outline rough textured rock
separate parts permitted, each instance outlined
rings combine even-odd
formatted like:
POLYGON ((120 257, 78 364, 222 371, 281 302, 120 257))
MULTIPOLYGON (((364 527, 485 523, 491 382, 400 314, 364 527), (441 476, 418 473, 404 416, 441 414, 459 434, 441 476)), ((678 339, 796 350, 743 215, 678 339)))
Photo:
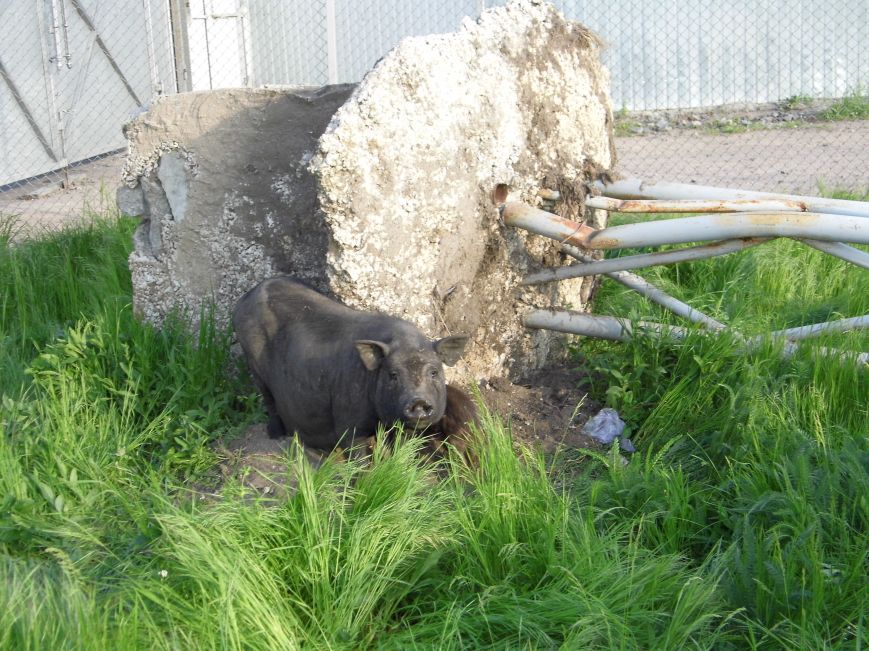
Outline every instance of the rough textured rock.
POLYGON ((288 90, 231 90, 166 98, 128 126, 131 154, 127 169, 128 184, 142 189, 146 214, 131 260, 137 311, 158 324, 173 306, 196 312, 204 300, 214 298, 221 318, 244 291, 263 278, 281 271, 302 277, 352 306, 379 310, 411 320, 432 337, 460 333, 472 334, 472 345, 456 373, 468 379, 522 374, 544 363, 555 334, 522 329, 517 316, 532 306, 569 305, 579 310, 587 303, 592 281, 577 280, 548 287, 519 288, 518 280, 530 269, 563 261, 554 242, 508 229, 501 222, 491 196, 496 188, 514 198, 536 204, 541 187, 561 190, 560 213, 581 218, 585 181, 614 166, 608 72, 600 65, 598 39, 581 25, 567 21, 549 5, 525 0, 485 12, 478 22, 466 21, 457 33, 405 39, 376 65, 340 108, 349 88, 328 89, 302 97, 288 90))
POLYGON ((490 196, 497 185, 507 185, 514 197, 535 203, 540 187, 558 187, 574 204, 567 211, 578 212, 582 182, 613 163, 608 92, 609 79, 598 58, 599 44, 595 36, 579 24, 568 22, 549 5, 522 2, 486 12, 477 23, 467 21, 458 33, 406 39, 377 65, 338 113, 322 138, 313 166, 319 182, 321 203, 334 245, 328 251, 331 290, 356 307, 372 306, 409 319, 430 333, 469 332, 474 338, 463 369, 474 378, 523 373, 544 361, 552 334, 543 332, 527 335, 516 316, 526 305, 572 304, 576 309, 587 303, 579 282, 517 291, 519 276, 542 262, 557 263, 561 260, 554 243, 502 227, 490 196))
POLYGON ((189 93, 164 97, 125 127, 130 149, 123 173, 126 186, 119 190, 119 205, 131 209, 142 208, 142 222, 135 236, 135 249, 129 260, 134 286, 134 307, 142 318, 159 325, 174 308, 187 312, 195 321, 206 302, 215 300, 218 318, 224 323, 235 300, 260 280, 281 271, 293 273, 325 290, 325 254, 328 242, 317 203, 316 181, 307 167, 323 132, 337 108, 350 96, 353 86, 343 85, 316 89, 233 89, 189 93))

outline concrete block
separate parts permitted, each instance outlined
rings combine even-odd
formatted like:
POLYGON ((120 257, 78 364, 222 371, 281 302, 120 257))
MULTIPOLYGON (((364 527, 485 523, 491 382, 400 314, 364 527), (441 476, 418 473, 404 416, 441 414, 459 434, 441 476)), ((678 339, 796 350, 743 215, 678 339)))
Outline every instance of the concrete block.
POLYGON ((537 203, 540 188, 554 188, 561 193, 560 213, 582 219, 585 182, 614 167, 608 73, 600 62, 600 42, 586 27, 565 20, 551 5, 525 0, 484 12, 479 21, 466 21, 456 33, 407 38, 377 64, 357 88, 222 90, 165 97, 125 127, 131 148, 124 175, 129 185, 141 184, 147 213, 131 259, 137 312, 158 325, 172 309, 181 308, 195 317, 205 302, 213 300, 223 321, 240 295, 266 276, 289 272, 354 307, 383 311, 412 321, 432 337, 461 333, 473 336, 469 352, 454 374, 465 380, 519 375, 543 364, 558 337, 545 331, 527 332, 518 319, 528 308, 568 304, 577 310, 587 306, 594 280, 579 279, 544 287, 519 287, 519 280, 527 271, 563 261, 556 243, 507 228, 501 222, 491 195, 496 188, 516 199, 537 203))

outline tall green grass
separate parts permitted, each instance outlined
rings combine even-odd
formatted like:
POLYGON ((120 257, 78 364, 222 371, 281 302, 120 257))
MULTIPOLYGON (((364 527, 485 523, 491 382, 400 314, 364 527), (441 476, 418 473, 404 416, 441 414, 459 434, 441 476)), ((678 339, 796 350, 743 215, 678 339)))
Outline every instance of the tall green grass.
MULTIPOLYGON (((531 450, 516 449, 505 427, 486 415, 477 467, 453 461, 438 469, 420 462, 413 439, 378 451, 374 465, 330 462, 314 473, 295 448, 286 455, 286 471, 299 488, 285 500, 256 502, 230 482, 218 500, 202 500, 190 482, 205 483, 216 460, 213 440, 233 436, 261 413, 243 374, 232 372, 228 337, 206 313, 195 336, 180 317, 159 332, 133 318, 126 260, 133 224, 111 217, 37 240, 0 246, 0 336, 3 342, 0 389, 0 649, 280 648, 381 649, 628 649, 859 648, 865 640, 869 454, 866 377, 851 365, 805 353, 784 361, 773 344, 750 356, 738 354, 735 341, 692 336, 678 345, 641 337, 630 344, 582 343, 576 362, 593 371, 593 393, 621 411, 640 450, 625 466, 617 451, 602 456, 565 453, 553 465, 531 450)), ((865 313, 869 286, 861 273, 787 243, 723 259, 657 270, 655 280, 751 333, 831 316, 865 313)), ((595 311, 665 319, 652 307, 605 284, 595 311)), ((826 344, 859 349, 865 339, 839 335, 826 344)))
MULTIPOLYGON (((721 579, 721 593, 737 615, 728 624, 748 648, 859 648, 866 638, 864 617, 869 599, 866 565, 869 542, 869 383, 866 371, 850 361, 816 355, 812 343, 792 359, 783 359, 780 347, 772 343, 751 356, 740 353, 736 338, 711 339, 696 335, 677 345, 642 337, 626 345, 585 344, 585 360, 598 371, 595 393, 626 416, 643 453, 626 468, 614 466, 608 475, 581 481, 581 492, 615 521, 627 518, 641 524, 645 542, 665 551, 687 553, 698 562, 706 560, 721 579)), ((869 313, 869 273, 791 241, 777 241, 739 254, 697 263, 647 270, 647 278, 747 334, 869 313)), ((637 319, 673 321, 656 307, 606 282, 595 306, 598 313, 631 314, 637 319)), ((866 333, 829 334, 819 342, 845 350, 869 350, 866 333)))

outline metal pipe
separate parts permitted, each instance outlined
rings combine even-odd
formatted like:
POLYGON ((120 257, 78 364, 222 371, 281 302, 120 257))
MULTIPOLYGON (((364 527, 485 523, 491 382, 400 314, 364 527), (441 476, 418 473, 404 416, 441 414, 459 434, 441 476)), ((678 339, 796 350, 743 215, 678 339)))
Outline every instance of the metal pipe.
POLYGON ((70 70, 72 66, 71 61, 71 54, 69 46, 69 36, 68 21, 66 15, 64 0, 60 0, 59 4, 61 16, 63 33, 64 57, 66 61, 66 67, 70 70))
POLYGON ((640 322, 633 324, 630 320, 616 317, 595 315, 570 311, 554 310, 536 310, 524 316, 521 321, 525 327, 537 329, 546 329, 615 341, 629 341, 637 330, 648 331, 660 336, 667 336, 680 340, 684 338, 689 330, 685 328, 649 322, 640 322))
POLYGON ((545 201, 553 201, 553 202, 561 200, 561 193, 557 190, 552 189, 548 188, 540 188, 537 193, 539 197, 545 201))
POLYGON ((727 188, 666 182, 645 184, 641 179, 632 178, 608 182, 596 181, 591 184, 592 188, 607 196, 628 199, 653 199, 657 200, 710 199, 726 200, 765 199, 795 201, 805 204, 807 211, 829 214, 849 215, 861 217, 869 217, 869 203, 858 201, 740 190, 727 188))
POLYGON ((326 43, 328 79, 329 84, 338 84, 338 65, 337 42, 337 21, 336 4, 335 0, 325 0, 326 43))
MULTIPOLYGON (((528 328, 552 330, 572 334, 624 342, 630 341, 637 330, 658 336, 681 340, 687 336, 689 329, 652 322, 640 322, 632 324, 629 320, 608 316, 601 316, 562 310, 535 310, 522 318, 523 325, 528 328)), ((824 347, 812 347, 813 351, 823 356, 837 358, 843 361, 853 361, 862 366, 869 366, 869 353, 860 353, 824 347)), ((738 352, 745 353, 754 352, 766 342, 768 335, 750 338, 738 347, 738 352)), ((789 340, 784 342, 781 352, 785 358, 789 358, 799 351, 799 346, 789 340)), ((713 334, 718 335, 721 331, 707 331, 699 331, 705 335, 713 334)), ((735 331, 729 331, 734 335, 739 336, 735 331)), ((774 337, 780 333, 771 333, 774 337)))
POLYGON ((151 93, 162 94, 162 83, 160 80, 159 71, 157 66, 156 51, 152 25, 153 21, 150 0, 143 0, 144 17, 146 40, 146 48, 149 72, 151 79, 151 93))
MULTIPOLYGON (((721 330, 726 329, 725 325, 662 291, 638 275, 625 271, 615 271, 603 274, 604 275, 639 293, 650 301, 659 305, 678 315, 691 321, 702 325, 713 330, 721 330)), ((575 247, 563 243, 561 248, 567 254, 583 262, 594 262, 594 259, 575 247)))
POLYGON ((560 241, 585 248, 602 249, 653 246, 715 240, 755 237, 780 237, 803 238, 826 241, 845 241, 869 245, 869 227, 863 217, 839 215, 834 218, 826 214, 799 212, 722 213, 620 225, 598 230, 545 211, 517 202, 507 202, 502 208, 502 215, 506 224, 560 241))
POLYGON ((806 245, 847 261, 858 266, 869 269, 869 253, 857 248, 838 242, 829 242, 803 238, 799 240, 806 245))
POLYGON ((61 60, 61 50, 62 48, 61 43, 60 28, 58 20, 59 11, 56 4, 56 0, 52 0, 48 5, 51 21, 50 33, 52 34, 54 45, 54 55, 49 60, 54 63, 59 70, 62 67, 61 60))
MULTIPOLYGON (((819 347, 813 347, 812 350, 821 355, 827 357, 837 357, 843 361, 853 360, 857 365, 864 367, 869 367, 869 353, 864 352, 844 351, 835 348, 819 347)), ((786 356, 793 354, 791 350, 786 356)))
POLYGON ((503 220, 509 226, 516 227, 566 243, 572 244, 587 248, 587 238, 599 231, 593 228, 519 202, 506 202, 501 209, 503 220))
POLYGON ((721 241, 706 245, 702 245, 673 250, 608 259, 556 268, 548 268, 527 276, 522 280, 522 285, 536 285, 553 281, 645 267, 673 264, 684 261, 703 259, 720 256, 746 249, 770 240, 766 238, 746 238, 721 241))
POLYGON ((766 336, 777 338, 784 338, 793 341, 819 336, 826 333, 835 332, 844 332, 857 329, 869 328, 869 314, 864 316, 856 317, 792 328, 772 332, 768 335, 761 335, 752 339, 762 338, 766 336))
MULTIPOLYGON (((588 232, 601 233, 611 229, 596 231, 590 228, 523 204, 507 203, 503 209, 504 221, 509 225, 525 228, 526 224, 532 227, 525 229, 554 238, 553 232, 563 236, 561 250, 589 266, 610 261, 598 261, 576 247, 566 243, 572 240, 582 241, 588 239, 588 232)), ((664 292, 653 285, 640 276, 622 270, 603 272, 608 277, 635 291, 655 303, 682 317, 715 331, 728 330, 727 326, 664 292)), ((715 247, 691 247, 696 253, 696 249, 705 249, 704 253, 715 247)), ((685 250, 664 253, 684 254, 685 250)), ((786 351, 793 344, 785 344, 786 351)), ((742 338, 739 333, 733 332, 737 337, 742 338)), ((668 221, 687 221, 684 219, 668 221)))
POLYGON ((807 211, 806 204, 798 201, 780 200, 652 200, 618 199, 601 196, 586 198, 586 207, 622 213, 709 213, 742 212, 807 211))
MULTIPOLYGON (((586 233, 580 242, 584 241, 587 248, 610 249, 651 246, 748 237, 778 237, 807 238, 825 241, 843 241, 869 245, 869 223, 862 217, 839 215, 835 217, 825 214, 805 212, 759 212, 755 213, 725 213, 628 224, 601 229, 590 234, 586 233)), ((534 214, 533 221, 544 224, 538 228, 553 231, 549 223, 534 214)), ((559 230, 549 237, 557 238, 557 234, 568 229, 568 225, 561 225, 559 230)))

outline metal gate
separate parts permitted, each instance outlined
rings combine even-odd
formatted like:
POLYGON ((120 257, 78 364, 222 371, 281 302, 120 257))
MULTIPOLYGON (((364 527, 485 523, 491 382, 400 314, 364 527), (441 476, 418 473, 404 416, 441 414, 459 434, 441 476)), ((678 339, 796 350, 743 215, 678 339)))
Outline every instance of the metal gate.
POLYGON ((123 148, 126 142, 119 126, 156 95, 176 90, 168 3, 149 0, 6 0, 0 9, 0 187, 49 172, 68 170, 71 164, 123 148))

